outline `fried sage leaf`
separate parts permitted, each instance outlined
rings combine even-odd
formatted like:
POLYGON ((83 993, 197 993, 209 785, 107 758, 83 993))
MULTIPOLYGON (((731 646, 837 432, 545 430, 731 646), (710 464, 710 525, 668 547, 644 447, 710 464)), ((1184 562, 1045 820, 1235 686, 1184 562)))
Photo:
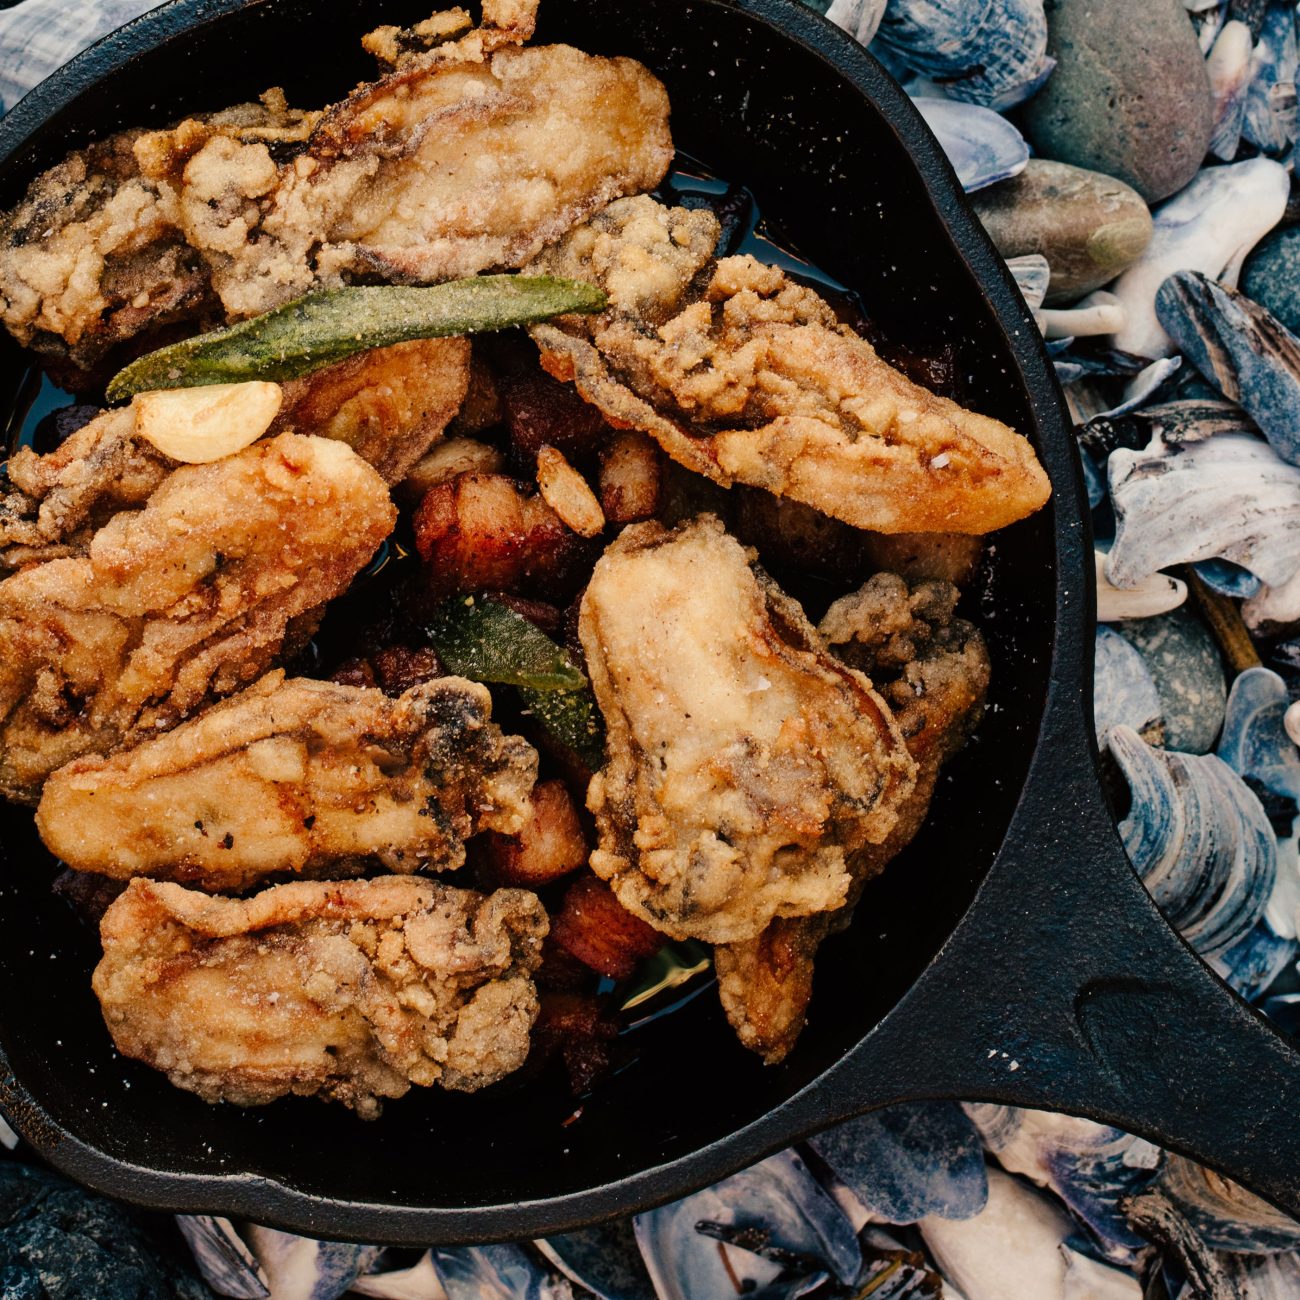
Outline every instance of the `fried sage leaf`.
POLYGON ((450 672, 477 681, 510 685, 541 691, 575 691, 587 685, 587 678, 574 665, 566 651, 515 610, 490 597, 456 597, 441 604, 425 627, 437 653, 450 672))
POLYGON ((115 375, 107 387, 109 401, 123 400, 143 391, 236 382, 252 379, 282 381, 297 378, 356 353, 409 340, 488 332, 544 320, 564 313, 600 311, 607 304, 604 292, 580 280, 495 274, 422 287, 384 285, 349 287, 310 294, 276 309, 225 328, 175 343, 140 357, 115 375))
POLYGON ((478 681, 516 687, 524 708, 557 743, 577 753, 592 770, 600 767, 604 760, 604 730, 602 718, 586 679, 565 650, 513 609, 490 597, 459 597, 443 602, 426 624, 426 632, 448 671, 478 681))

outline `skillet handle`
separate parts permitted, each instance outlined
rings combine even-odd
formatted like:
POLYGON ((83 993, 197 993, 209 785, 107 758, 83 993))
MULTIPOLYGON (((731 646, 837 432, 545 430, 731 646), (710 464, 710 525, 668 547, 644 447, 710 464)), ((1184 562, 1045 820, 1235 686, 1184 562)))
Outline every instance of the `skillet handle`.
POLYGON ((846 1115, 907 1096, 990 1101, 1081 1115, 1123 1128, 1217 1169, 1297 1218, 1300 1213, 1300 1051, 1218 979, 1164 921, 1126 858, 1103 798, 1088 734, 1076 724, 1042 737, 1052 757, 1051 781, 1030 782, 1007 843, 964 922, 904 1000, 841 1065, 830 1106, 846 1115))

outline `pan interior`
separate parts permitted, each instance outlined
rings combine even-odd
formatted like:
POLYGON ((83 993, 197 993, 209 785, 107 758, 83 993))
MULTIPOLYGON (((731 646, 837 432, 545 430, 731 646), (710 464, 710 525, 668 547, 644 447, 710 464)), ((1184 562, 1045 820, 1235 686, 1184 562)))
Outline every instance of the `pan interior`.
MULTIPOLYGON (((255 1173, 316 1196, 411 1206, 476 1206, 546 1197, 600 1185, 708 1145, 773 1109, 841 1056, 896 1003, 957 924, 995 856, 1026 776, 1045 698, 1055 600, 1052 507, 995 539, 977 609, 995 659, 991 709, 974 744, 945 772, 925 832, 864 897, 851 931, 823 948, 809 1025, 789 1061, 768 1069, 737 1045, 710 993, 645 1032, 641 1058, 587 1101, 579 1119, 559 1079, 504 1085, 471 1098, 418 1089, 371 1123, 313 1101, 287 1100, 257 1111, 208 1106, 112 1051, 88 983, 98 944, 49 888, 56 867, 35 838, 30 811, 0 806, 0 1046, 17 1076, 65 1131, 129 1164, 191 1174, 255 1173)), ((886 332, 903 342, 955 344, 968 403, 1029 432, 1034 426, 1030 398, 1003 325, 937 212, 906 148, 863 92, 821 58, 734 7, 683 0, 544 0, 538 41, 566 41, 592 52, 638 56, 668 84, 677 146, 722 176, 749 185, 779 236, 861 295, 886 332)), ((357 42, 369 25, 426 17, 429 1, 374 4, 366 0, 282 0, 227 9, 180 0, 199 24, 118 69, 95 67, 79 96, 14 151, 5 168, 0 202, 10 204, 33 173, 84 140, 131 124, 161 124, 183 111, 216 108, 281 83, 294 103, 324 104, 373 71, 357 42)), ((16 368, 12 348, 3 354, 5 377, 16 368)))

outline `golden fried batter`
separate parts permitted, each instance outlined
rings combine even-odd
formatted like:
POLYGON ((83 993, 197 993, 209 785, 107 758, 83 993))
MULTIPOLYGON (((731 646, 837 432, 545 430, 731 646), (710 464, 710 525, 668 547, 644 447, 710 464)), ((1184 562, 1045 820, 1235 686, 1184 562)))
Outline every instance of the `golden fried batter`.
POLYGON ((367 44, 396 68, 320 114, 289 110, 281 94, 159 131, 126 133, 71 157, 33 182, 22 202, 0 222, 0 318, 20 341, 89 369, 113 344, 167 321, 248 317, 316 288, 339 285, 361 275, 403 282, 433 282, 519 265, 614 198, 657 185, 672 159, 667 94, 638 62, 591 56, 566 46, 516 48, 532 31, 535 2, 485 5, 485 26, 452 42, 442 39, 468 24, 462 10, 438 16, 408 33, 382 28, 367 44))
POLYGON ((291 430, 344 441, 391 486, 403 480, 413 465, 437 442, 465 399, 470 375, 470 342, 466 338, 411 341, 364 352, 283 385, 283 404, 270 433, 291 430))
POLYGON ((914 783, 915 767, 888 709, 864 676, 833 659, 799 607, 752 566, 753 557, 709 515, 669 532, 655 522, 628 527, 597 564, 581 604, 579 631, 597 700, 607 725, 609 759, 589 786, 588 805, 596 818, 601 841, 590 862, 626 908, 671 937, 727 943, 756 938, 775 917, 804 916, 840 906, 851 883, 845 856, 887 837, 914 783))
POLYGON ((845 904, 832 913, 774 921, 758 938, 715 948, 715 962, 723 1008, 742 1042, 772 1064, 786 1057, 802 1029, 812 988, 813 960, 823 938, 847 924, 863 886, 911 842, 925 821, 940 766, 963 746, 980 717, 991 668, 982 636, 972 625, 954 616, 957 590, 946 582, 924 581, 911 586, 895 574, 878 574, 856 593, 834 603, 818 628, 837 654, 870 676, 890 705, 918 768, 916 786, 900 808, 896 826, 882 843, 865 845, 847 857, 852 882, 845 904))
POLYGON ((464 862, 464 840, 484 828, 515 834, 530 813, 529 794, 536 777, 537 755, 523 739, 503 735, 491 721, 491 697, 482 685, 452 677, 426 682, 393 699, 377 689, 285 677, 278 671, 167 733, 107 758, 85 756, 60 769, 45 783, 36 823, 49 850, 72 868, 124 879, 138 874, 177 881, 211 891, 238 891, 275 872, 357 874, 376 860, 393 872, 457 868, 464 862))
POLYGON ((710 213, 666 208, 646 196, 621 200, 541 254, 529 269, 594 281, 607 290, 611 305, 604 314, 531 327, 548 371, 569 380, 615 424, 647 431, 678 462, 725 485, 740 482, 793 498, 852 525, 881 532, 989 532, 1031 514, 1047 500, 1050 485, 1028 441, 1009 427, 921 388, 880 358, 870 344, 838 321, 831 307, 814 292, 748 256, 712 260, 720 226, 710 213))
POLYGON ((33 565, 0 582, 0 795, 34 803, 49 773, 87 752, 104 754, 174 725, 213 699, 248 686, 313 629, 323 603, 345 589, 394 525, 395 512, 381 478, 342 443, 288 434, 256 443, 237 454, 208 464, 181 466, 164 479, 142 510, 118 513, 92 537, 87 554, 33 565))
POLYGON ((502 889, 489 897, 416 879, 391 876, 362 881, 289 883, 241 900, 207 896, 172 884, 135 879, 104 915, 101 927, 104 954, 92 982, 118 1050, 166 1072, 171 1082, 212 1102, 259 1105, 291 1093, 340 1101, 369 1118, 379 1113, 382 1098, 402 1097, 413 1084, 471 1092, 497 1081, 523 1064, 538 1003, 531 977, 539 962, 548 919, 535 894, 502 889))

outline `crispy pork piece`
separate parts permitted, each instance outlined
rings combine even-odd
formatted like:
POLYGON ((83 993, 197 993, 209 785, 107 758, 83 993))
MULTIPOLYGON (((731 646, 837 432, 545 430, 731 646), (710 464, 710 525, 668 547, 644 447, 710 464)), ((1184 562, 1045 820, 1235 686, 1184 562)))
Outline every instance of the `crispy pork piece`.
POLYGON ((0 795, 34 804, 48 775, 64 764, 87 753, 105 754, 175 725, 213 699, 245 688, 312 633, 322 604, 346 588, 394 525, 395 513, 381 478, 346 446, 335 441, 285 434, 210 464, 181 466, 162 481, 142 510, 118 513, 93 536, 86 555, 34 564, 0 582, 0 795))
POLYGON ((270 433, 291 431, 341 440, 374 467, 389 486, 399 483, 439 439, 465 398, 469 382, 470 342, 462 337, 405 342, 364 352, 283 385, 283 405, 270 433))
POLYGON ((496 884, 538 888, 585 866, 589 852, 578 811, 563 782, 553 779, 535 785, 528 800, 527 812, 514 832, 509 834, 491 831, 484 836, 483 851, 488 878, 496 884))
POLYGON ((95 532, 121 510, 140 509, 177 464, 135 433, 135 417, 130 407, 103 412, 65 440, 56 450, 41 456, 29 447, 18 450, 7 462, 9 490, 0 494, 0 570, 67 556, 84 555, 95 532))
POLYGON ((604 314, 532 326, 547 371, 574 384, 614 424, 646 431, 679 463, 724 485, 743 483, 800 501, 856 527, 883 532, 990 532, 1035 512, 1049 496, 1049 483, 1028 440, 999 421, 974 413, 912 382, 885 361, 814 292, 748 256, 712 259, 720 227, 710 212, 669 209, 643 196, 620 200, 539 256, 530 269, 594 281, 607 291, 611 305, 604 314))
POLYGON ((321 113, 288 109, 282 93, 158 131, 131 131, 77 153, 36 179, 19 205, 0 221, 0 318, 20 342, 89 370, 114 345, 165 323, 244 318, 271 309, 314 288, 337 286, 358 275, 417 284, 521 265, 565 231, 619 196, 653 188, 673 158, 665 88, 637 62, 591 56, 566 46, 517 48, 532 33, 535 1, 487 0, 482 28, 470 31, 463 9, 438 15, 408 32, 380 28, 365 43, 391 70, 321 113))
POLYGON ((124 879, 139 875, 172 880, 213 892, 243 890, 268 876, 286 872, 336 877, 358 874, 377 863, 392 872, 455 869, 465 862, 464 840, 485 828, 513 834, 525 825, 538 757, 524 739, 504 735, 491 721, 491 697, 484 686, 450 676, 413 687, 394 700, 380 690, 305 679, 287 679, 277 671, 169 732, 109 757, 83 757, 63 767, 47 780, 35 818, 46 847, 73 869, 124 879))
POLYGON ((367 1118, 379 1114, 381 1099, 402 1097, 413 1085, 475 1092, 522 1066, 539 1004, 531 977, 539 962, 548 919, 535 894, 505 889, 488 896, 415 879, 391 876, 359 881, 289 883, 243 899, 213 897, 170 883, 136 879, 106 913, 100 926, 104 952, 92 982, 117 1049, 166 1073, 172 1083, 211 1101, 257 1106, 290 1094, 340 1101, 367 1118))
POLYGON ((607 726, 608 763, 591 781, 587 798, 601 837, 590 863, 628 910, 671 937, 729 943, 756 938, 774 918, 822 913, 843 904, 851 882, 846 856, 887 838, 914 783, 915 766, 888 708, 865 677, 832 657, 798 605, 753 567, 753 556, 709 515, 669 531, 654 522, 628 527, 597 564, 581 603, 579 631, 594 692, 607 726))
POLYGON ((786 1057, 802 1029, 811 992, 814 956, 826 935, 847 925, 862 887, 912 841, 925 820, 941 765, 962 747, 981 716, 991 668, 981 633, 954 614, 957 590, 946 582, 924 581, 910 585, 895 574, 877 574, 858 592, 834 603, 819 628, 837 655, 869 675, 890 705, 919 771, 915 787, 900 809, 897 823, 883 843, 860 847, 847 858, 852 882, 845 904, 833 913, 774 921, 758 938, 715 948, 715 963, 724 1010, 742 1042, 772 1064, 786 1057))

